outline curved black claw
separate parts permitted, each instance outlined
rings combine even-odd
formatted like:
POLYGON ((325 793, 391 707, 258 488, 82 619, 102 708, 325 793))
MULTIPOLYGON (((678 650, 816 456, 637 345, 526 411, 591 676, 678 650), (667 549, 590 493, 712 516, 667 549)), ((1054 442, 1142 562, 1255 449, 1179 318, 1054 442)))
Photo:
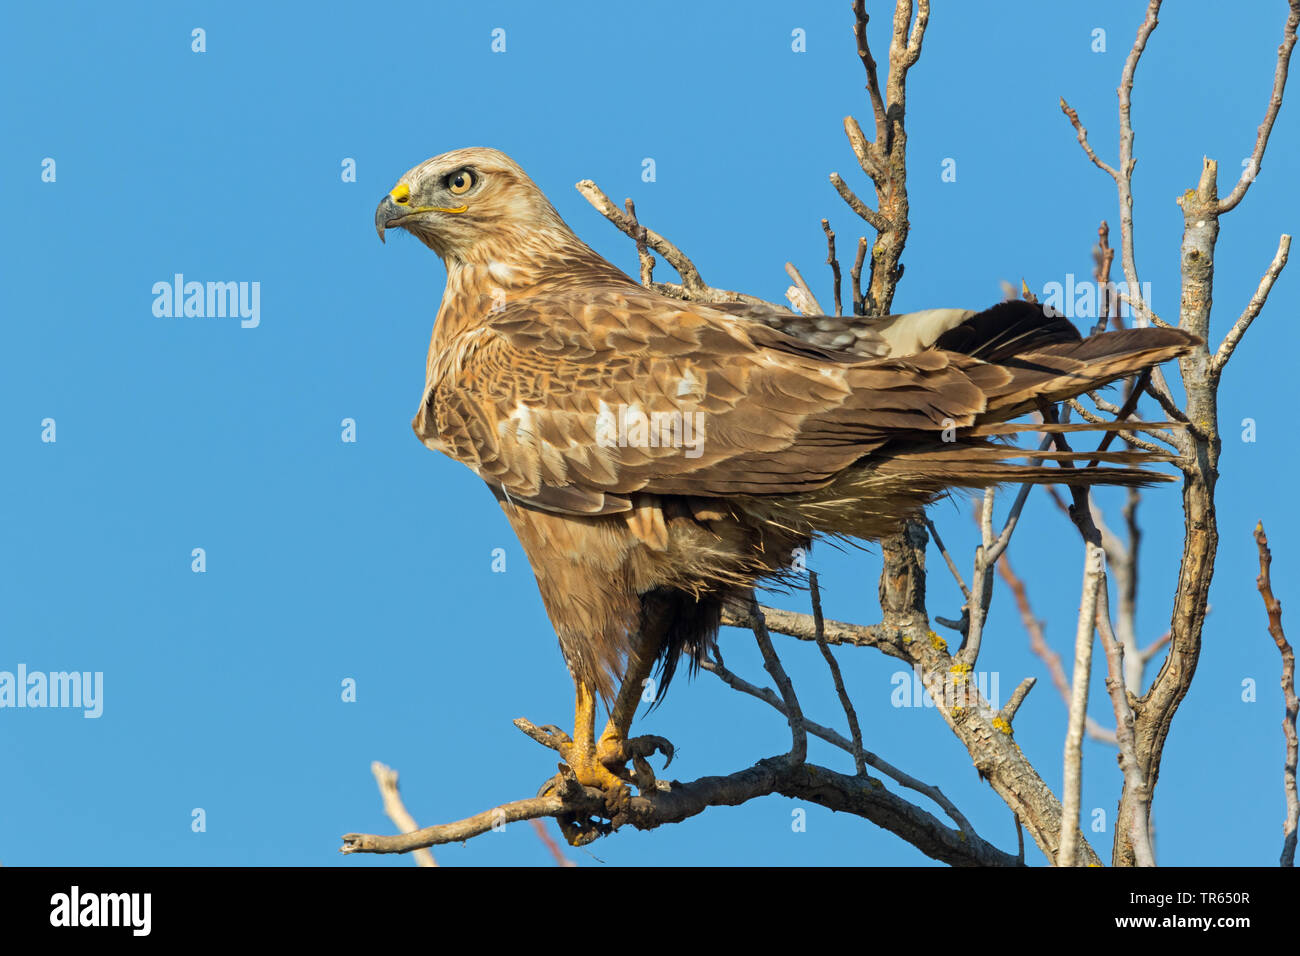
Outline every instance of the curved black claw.
POLYGON ((652 791, 656 788, 657 778, 652 768, 647 760, 639 754, 635 754, 632 759, 633 769, 633 780, 642 794, 652 791))
POLYGON ((665 756, 665 769, 671 764, 675 754, 674 745, 664 737, 652 735, 647 735, 626 739, 622 744, 622 750, 628 760, 649 757, 658 752, 665 756))
MULTIPOLYGON (((566 841, 571 846, 578 847, 586 845, 610 833, 615 829, 613 825, 584 813, 570 812, 557 813, 555 818, 566 841)), ((555 793, 563 794, 578 783, 567 766, 560 764, 558 773, 544 782, 538 790, 537 796, 542 797, 555 793)))
MULTIPOLYGON (((675 748, 665 737, 646 735, 618 741, 602 740, 601 761, 606 768, 624 779, 634 783, 643 794, 656 789, 656 776, 646 758, 660 752, 666 757, 665 768, 670 764, 674 756, 675 748), (629 762, 633 765, 631 771, 626 768, 629 762)), ((619 809, 626 809, 625 803, 619 809)))
POLYGON ((589 844, 613 831, 613 827, 609 824, 589 818, 582 818, 578 815, 566 814, 555 817, 557 822, 566 841, 570 846, 581 847, 589 844))

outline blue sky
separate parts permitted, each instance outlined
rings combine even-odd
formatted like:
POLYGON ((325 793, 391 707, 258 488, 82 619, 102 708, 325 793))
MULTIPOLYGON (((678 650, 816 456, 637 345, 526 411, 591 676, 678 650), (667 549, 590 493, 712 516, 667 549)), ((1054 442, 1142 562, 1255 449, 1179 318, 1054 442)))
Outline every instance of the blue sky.
MULTIPOLYGON (((408 859, 339 855, 342 832, 390 832, 368 765, 377 758, 399 768, 408 808, 422 824, 449 821, 534 792, 556 761, 511 726, 512 717, 568 724, 573 690, 523 554, 487 490, 469 470, 422 447, 409 430, 445 272, 433 253, 404 234, 381 246, 372 229, 373 206, 409 166, 456 146, 494 145, 520 161, 580 236, 628 271, 636 252, 572 187, 590 177, 692 256, 709 283, 782 301, 791 259, 829 302, 820 218, 827 215, 848 252, 863 230, 826 181, 833 169, 870 196, 840 127, 845 114, 870 119, 847 3, 659 4, 314 4, 309 15, 273 4, 7 4, 0 39, 5 147, 0 153, 6 317, 0 328, 0 670, 103 672, 103 716, 62 709, 0 709, 0 863, 33 864, 408 866, 408 859), (155 316, 153 286, 180 273, 191 280, 260 283, 259 322, 155 316), (506 549, 507 572, 491 572, 492 549, 506 549), (206 30, 206 53, 191 51, 193 28, 206 30), (505 29, 506 52, 491 52, 492 29, 505 29), (791 51, 793 29, 806 30, 807 52, 791 51), (341 441, 343 419, 356 421, 356 442, 341 441)), ((912 227, 896 309, 992 304, 1002 280, 1043 286, 1088 275, 1098 220, 1118 221, 1113 184, 1085 160, 1056 101, 1066 95, 1104 158, 1116 158, 1115 88, 1144 3, 1014 3, 937 5, 908 90, 912 227), (1107 52, 1092 52, 1094 28, 1106 30, 1107 52), (943 160, 956 160, 956 182, 941 181, 943 160)), ((1173 726, 1156 799, 1157 854, 1167 864, 1273 864, 1283 820, 1280 667, 1255 586, 1254 522, 1265 519, 1274 548, 1274 587, 1289 613, 1300 552, 1300 520, 1278 476, 1297 466, 1290 389, 1300 285, 1288 271, 1231 364, 1222 389, 1221 549, 1199 674, 1173 726), (1244 418, 1256 421, 1256 442, 1239 440, 1244 418)), ((1194 184, 1203 154, 1219 159, 1225 193, 1250 150, 1267 99, 1286 3, 1171 3, 1141 62, 1135 101, 1138 264, 1163 317, 1178 313, 1179 192, 1194 184)), ((772 796, 648 833, 626 831, 570 855, 581 864, 925 864, 922 854, 864 821, 772 796), (792 809, 807 809, 807 832, 792 832, 792 809)), ((951 796, 986 838, 1014 852, 1012 817, 932 710, 891 706, 896 661, 861 650, 839 654, 870 748, 951 796)), ((1212 330, 1221 337, 1250 296, 1279 239, 1299 225, 1300 129, 1292 90, 1255 187, 1222 225, 1212 330)), ((733 771, 789 746, 782 719, 704 673, 638 726, 675 741, 679 779, 733 771)), ((1073 527, 1036 491, 1011 551, 1055 647, 1069 659, 1082 560, 1073 527)), ((1140 624, 1144 642, 1166 631, 1182 533, 1178 489, 1146 493, 1140 624)), ((830 617, 874 623, 877 555, 822 547, 813 553, 830 617)), ((997 674, 1003 699, 1026 674, 1046 678, 1005 591, 995 598, 979 668, 997 674)), ((1059 793, 1065 708, 1045 678, 1019 713, 1016 739, 1059 793)), ((522 824, 437 853, 446 865, 550 864, 532 828, 522 824)), ((844 723, 817 649, 778 643, 809 714, 844 723)), ((1087 742, 1083 809, 1114 813, 1119 778, 1112 751, 1087 742)), ((942 503, 932 513, 967 573, 974 536, 965 506, 942 503)), ((732 670, 766 682, 750 636, 728 630, 722 644, 732 670)), ((961 598, 932 551, 930 613, 955 617, 961 598)), ((884 59, 889 5, 874 1, 873 49, 884 59)), ((849 759, 814 742, 811 758, 848 770, 849 759)), ((1091 713, 1107 721, 1109 703, 1097 692, 1091 713)), ((1108 858, 1110 829, 1092 842, 1108 858)))

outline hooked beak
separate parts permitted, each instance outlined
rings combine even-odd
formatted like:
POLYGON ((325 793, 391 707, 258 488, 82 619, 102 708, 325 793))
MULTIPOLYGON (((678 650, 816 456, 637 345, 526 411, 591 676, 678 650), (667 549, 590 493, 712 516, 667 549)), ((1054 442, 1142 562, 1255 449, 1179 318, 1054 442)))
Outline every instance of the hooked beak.
POLYGON ((375 227, 381 242, 385 242, 385 230, 391 226, 400 225, 401 219, 410 214, 409 206, 404 206, 397 203, 391 194, 384 197, 377 206, 375 217, 375 227))
POLYGON ((385 230, 393 226, 403 226, 405 221, 419 214, 433 212, 453 215, 464 213, 468 208, 465 204, 455 207, 426 205, 412 206, 411 190, 407 184, 401 182, 380 201, 375 213, 375 226, 381 242, 385 241, 385 230))

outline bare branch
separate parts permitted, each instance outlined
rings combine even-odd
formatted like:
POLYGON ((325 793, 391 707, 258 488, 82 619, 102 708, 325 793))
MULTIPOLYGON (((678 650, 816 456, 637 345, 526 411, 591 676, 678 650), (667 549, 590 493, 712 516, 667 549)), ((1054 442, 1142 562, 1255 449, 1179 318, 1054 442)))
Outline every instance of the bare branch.
MULTIPOLYGON (((1048 644, 1045 638, 1043 622, 1035 616, 1023 580, 1013 571, 1008 558, 1005 554, 997 565, 998 570, 1011 591, 1030 641, 1031 650, 1043 661, 1052 680, 1067 708, 1070 700, 1070 687, 1060 656, 1048 644)), ((1089 737, 1114 746, 1118 745, 1115 734, 1089 716, 1084 724, 1089 737)))
POLYGON ((771 642, 762 611, 751 593, 750 602, 750 625, 760 649, 764 662, 764 666, 775 682, 782 698, 792 731, 792 747, 788 757, 795 764, 802 764, 807 758, 807 736, 803 721, 803 715, 792 683, 785 671, 771 642))
POLYGON ((1078 844, 1076 836, 1081 804, 1082 770, 1082 741, 1086 719, 1098 591, 1101 584, 1103 555, 1100 546, 1088 543, 1085 549, 1085 560, 1081 604, 1077 626, 1073 677, 1065 752, 1061 846, 1057 866, 1074 866, 1078 844))
POLYGON ((1029 692, 1035 686, 1037 678, 1032 677, 1025 677, 999 713, 999 718, 1007 724, 1011 725, 1018 710, 1029 692))
POLYGON ((1161 0, 1150 0, 1144 20, 1139 28, 1133 45, 1126 59, 1118 89, 1120 125, 1118 174, 1116 178, 1120 201, 1122 266, 1130 295, 1138 296, 1140 301, 1140 287, 1135 258, 1133 212, 1132 175, 1136 162, 1133 154, 1134 136, 1131 114, 1131 97, 1136 70, 1148 39, 1158 24, 1158 17, 1162 4, 1161 0))
POLYGON ((873 144, 867 142, 858 123, 854 117, 848 115, 844 120, 844 128, 849 141, 862 169, 873 181, 884 177, 887 173, 873 144))
POLYGON ((785 270, 795 284, 786 295, 792 305, 805 315, 826 315, 810 288, 796 267, 788 261, 785 265, 785 270))
POLYGON ((965 600, 969 601, 971 593, 963 579, 961 574, 938 532, 928 515, 925 519, 925 523, 929 532, 959 587, 965 600))
MULTIPOLYGON (((1111 176, 1116 183, 1121 215, 1121 234, 1122 266, 1129 293, 1122 297, 1145 318, 1156 319, 1148 304, 1142 300, 1135 257, 1134 242, 1132 175, 1136 161, 1133 155, 1134 134, 1131 117, 1131 101, 1133 82, 1137 66, 1150 34, 1157 26, 1161 0, 1150 0, 1146 15, 1126 60, 1119 88, 1120 143, 1118 167, 1112 167, 1098 160, 1086 142, 1086 133, 1062 98, 1062 109, 1075 127, 1090 159, 1111 176)), ((1153 369, 1150 390, 1170 415, 1177 408, 1161 369, 1153 369)))
MULTIPOLYGON (((1119 433, 1129 444, 1160 454, 1167 454, 1166 449, 1136 437, 1136 432, 1140 432, 1158 437, 1177 451, 1179 447, 1171 432, 1145 425, 1132 431, 1120 431, 1119 433)), ((1093 424, 1106 424, 1106 419, 1088 409, 1077 399, 1067 399, 1066 404, 1073 410, 1078 412, 1082 418, 1093 424)), ((1101 408, 1103 401, 1093 398, 1101 408)), ((1118 411, 1118 406, 1110 406, 1118 411)))
MULTIPOLYGON (((1150 839, 1150 806, 1153 781, 1138 758, 1134 715, 1129 702, 1125 680, 1122 647, 1116 640, 1111 626, 1102 534, 1093 517, 1094 513, 1087 486, 1069 485, 1073 501, 1068 513, 1084 541, 1089 560, 1095 560, 1096 586, 1090 609, 1086 598, 1080 613, 1079 641, 1085 625, 1083 618, 1084 610, 1089 610, 1087 656, 1090 662, 1093 629, 1100 631, 1108 665, 1107 685, 1116 718, 1116 738, 1120 751, 1120 764, 1125 783, 1122 796, 1129 810, 1120 817, 1134 862, 1141 866, 1155 866, 1150 839)), ((1081 777, 1081 769, 1071 778, 1071 758, 1081 759, 1078 744, 1083 732, 1075 727, 1075 710, 1080 692, 1079 653, 1076 645, 1076 668, 1071 706, 1070 736, 1067 740, 1067 804, 1071 797, 1070 787, 1078 787, 1081 777)), ((1058 449, 1065 453, 1071 449, 1063 432, 1053 435, 1058 449)), ((1060 460, 1062 470, 1073 470, 1073 461, 1060 460)), ((1054 408, 1046 406, 1043 415, 1050 420, 1054 416, 1054 408)), ((1086 711, 1087 689, 1085 685, 1083 705, 1086 711)))
POLYGON ((591 180, 582 180, 576 184, 576 188, 593 206, 622 231, 636 241, 644 229, 644 241, 662 255, 681 276, 684 287, 693 295, 702 296, 707 287, 692 261, 673 244, 656 232, 634 223, 623 213, 619 211, 605 193, 591 180))
MULTIPOLYGON (((773 793, 860 816, 903 838, 934 859, 954 865, 1016 866, 1020 861, 965 830, 949 828, 931 814, 888 791, 880 780, 863 780, 819 766, 791 762, 787 756, 763 759, 754 766, 726 776, 705 777, 688 783, 659 781, 656 790, 631 797, 610 826, 631 825, 643 831, 688 819, 713 806, 733 806, 773 793)), ((603 814, 606 800, 602 792, 579 785, 575 779, 561 777, 559 790, 545 796, 511 802, 457 822, 396 836, 353 833, 345 835, 341 852, 396 853, 468 839, 512 822, 572 814, 603 814)))
MULTIPOLYGON (((713 659, 702 660, 699 665, 702 670, 712 673, 734 690, 752 697, 766 703, 789 720, 789 712, 778 694, 769 687, 760 687, 746 680, 728 669, 719 652, 715 646, 713 659)), ((853 742, 837 731, 810 719, 805 715, 802 722, 807 732, 851 754, 853 753, 853 742)))
MULTIPOLYGON (((862 748, 863 761, 868 765, 893 779, 901 785, 928 797, 946 813, 960 828, 973 834, 974 830, 967 819, 937 786, 924 783, 901 770, 871 751, 862 748)), ((733 689, 765 702, 788 719, 788 713, 779 696, 769 688, 757 686, 729 671, 715 648, 714 659, 701 661, 701 668, 712 673, 733 689)), ((848 753, 856 756, 854 742, 836 731, 810 720, 805 715, 803 722, 808 732, 848 753)))
POLYGON ((839 260, 836 255, 835 242, 835 233, 831 230, 828 219, 823 218, 821 221, 822 227, 826 235, 828 248, 827 263, 831 268, 833 284, 833 299, 836 316, 842 316, 842 304, 841 293, 842 279, 839 260))
POLYGON ((866 770, 861 731, 856 713, 845 687, 839 666, 825 639, 824 620, 816 572, 809 571, 809 580, 817 643, 820 650, 831 672, 834 685, 847 719, 852 740, 852 751, 858 775, 866 775, 866 770))
MULTIPOLYGON (((767 306, 784 311, 784 307, 746 294, 708 286, 691 260, 676 246, 660 234, 643 226, 638 221, 616 207, 605 193, 592 180, 583 180, 575 185, 584 198, 622 232, 640 244, 644 243, 661 254, 678 273, 682 280, 681 285, 666 283, 652 283, 649 287, 661 293, 686 300, 706 302, 743 302, 767 306)), ((643 284, 648 277, 645 260, 641 259, 643 284)))
POLYGON ((920 56, 925 30, 928 24, 930 12, 929 0, 919 0, 917 16, 912 25, 907 44, 906 56, 903 60, 903 73, 916 63, 920 56))
MULTIPOLYGON (((981 508, 977 508, 977 521, 981 530, 981 543, 976 550, 972 580, 972 588, 964 610, 964 619, 967 623, 964 645, 957 656, 963 663, 973 666, 977 659, 981 646, 983 627, 992 598, 994 584, 993 567, 1006 551, 1032 486, 1025 482, 1020 488, 999 534, 995 539, 992 530, 992 514, 995 489, 986 489, 981 508)), ((1052 441, 1051 434, 1046 434, 1039 444, 1039 451, 1045 450, 1052 441)))
POLYGON ((1293 650, 1286 638, 1282 627, 1281 606, 1271 588, 1271 552, 1262 522, 1259 522, 1254 533, 1259 553, 1260 572, 1257 578, 1257 586, 1263 600, 1269 620, 1268 630, 1278 647, 1283 663, 1281 682, 1284 700, 1283 732, 1286 743, 1286 758, 1284 766, 1284 788, 1286 796, 1287 811, 1284 826, 1284 842, 1280 863, 1282 867, 1293 867, 1297 845, 1297 828, 1300 821, 1300 796, 1297 792, 1297 758, 1300 748, 1297 738, 1297 716, 1300 706, 1295 690, 1295 659, 1293 650))
POLYGON ((850 273, 852 285, 853 299, 853 310, 855 315, 862 315, 865 311, 865 301, 861 285, 861 275, 868 246, 868 242, 865 237, 859 237, 855 262, 850 273))
POLYGON ((1170 328, 1177 327, 1162 318, 1152 310, 1149 304, 1142 300, 1140 296, 1135 298, 1126 292, 1118 293, 1118 298, 1139 314, 1139 316, 1154 325, 1163 328, 1170 328))
POLYGON ((882 131, 886 129, 886 110, 879 84, 877 65, 870 51, 866 35, 866 28, 869 18, 865 10, 865 0, 854 0, 853 11, 855 18, 854 32, 857 43, 858 54, 863 64, 866 75, 867 88, 877 131, 878 141, 883 142, 882 131))
POLYGON ((1281 106, 1288 75, 1289 60, 1297 38, 1297 26, 1300 22, 1300 0, 1290 0, 1290 13, 1284 29, 1283 41, 1279 46, 1273 84, 1268 107, 1263 121, 1258 128, 1256 142, 1249 162, 1237 184, 1228 196, 1219 201, 1217 212, 1221 215, 1233 209, 1242 199, 1262 168, 1263 156, 1275 121, 1281 106))
POLYGON ((541 819, 535 818, 529 821, 543 843, 555 859, 558 867, 576 867, 577 863, 566 856, 559 845, 547 831, 541 819))
MULTIPOLYGON (((879 648, 888 652, 895 650, 893 645, 902 639, 902 634, 896 629, 880 625, 870 626, 851 624, 829 619, 824 622, 824 638, 827 643, 879 648)), ((811 642, 817 641, 817 630, 815 622, 811 615, 759 605, 769 631, 811 642)), ((725 608, 722 615, 722 624, 750 630, 750 616, 737 614, 731 608, 725 608)), ((891 656, 907 659, 903 654, 894 652, 891 656)))
POLYGON ((402 853, 431 846, 464 841, 513 822, 570 813, 602 814, 605 809, 605 797, 601 791, 582 787, 574 778, 561 775, 557 789, 545 795, 507 803, 453 823, 432 826, 396 836, 384 836, 356 833, 344 834, 342 852, 402 853))
POLYGON ((878 212, 868 207, 864 201, 854 193, 837 172, 832 172, 828 178, 839 194, 854 212, 880 232, 888 232, 892 227, 890 220, 878 212))
POLYGON ((1139 651, 1139 655, 1144 661, 1148 661, 1154 657, 1159 651, 1170 643, 1172 635, 1170 631, 1166 633, 1146 647, 1139 651))
POLYGON ((1059 97, 1059 104, 1060 108, 1070 121, 1077 133, 1078 141, 1088 157, 1096 166, 1118 181, 1119 175, 1115 169, 1098 157, 1087 139, 1087 132, 1081 122, 1075 109, 1069 106, 1064 97, 1059 97))
POLYGON ((919 58, 930 13, 929 0, 918 0, 915 17, 913 0, 895 0, 887 79, 882 95, 877 66, 866 39, 867 19, 864 0, 854 0, 855 36, 867 77, 867 87, 875 122, 876 134, 874 143, 867 143, 856 122, 847 119, 844 128, 860 164, 875 185, 878 210, 872 210, 834 173, 830 181, 853 210, 879 231, 872 250, 870 280, 858 314, 880 315, 888 313, 903 270, 901 257, 909 229, 906 163, 905 99, 907 74, 919 58))
POLYGON ((1115 288, 1110 280, 1115 251, 1109 244, 1109 227, 1107 221, 1101 220, 1098 230, 1098 244, 1094 249, 1095 275, 1101 294, 1099 298, 1098 321, 1092 333, 1095 334, 1106 329, 1108 323, 1113 323, 1117 329, 1123 327, 1123 321, 1119 314, 1113 293, 1115 288))
MULTIPOLYGON (((922 524, 909 522, 903 533, 880 541, 884 566, 879 583, 883 622, 867 627, 824 621, 826 642, 871 646, 918 669, 925 686, 943 688, 944 682, 969 673, 968 667, 949 654, 946 643, 930 629, 924 608, 925 581, 924 558, 928 536, 922 524)), ((1062 817, 1060 803, 1013 740, 1010 725, 998 720, 998 714, 968 682, 961 695, 935 694, 936 710, 971 754, 974 765, 1019 818, 1048 859, 1057 860, 1062 817)), ((812 616, 763 608, 769 630, 815 642, 816 624, 812 616)), ((1086 865, 1100 865, 1095 853, 1080 834, 1080 852, 1086 865)), ((747 627, 748 620, 737 620, 735 610, 724 611, 723 623, 747 627)))
POLYGON ((633 200, 629 197, 625 201, 625 207, 628 218, 633 228, 640 268, 640 282, 644 288, 653 288, 653 271, 656 261, 647 249, 647 229, 639 224, 636 214, 633 200))
MULTIPOLYGON (((1116 413, 1116 422, 1125 421, 1131 416, 1135 409, 1139 398, 1150 379, 1150 370, 1148 369, 1138 374, 1134 383, 1123 406, 1116 413)), ((1103 435, 1096 452, 1103 452, 1108 448, 1116 433, 1112 431, 1108 431, 1103 435)), ((1098 463, 1098 459, 1092 459, 1087 467, 1095 467, 1098 463)))
MULTIPOLYGON (((381 794, 385 812, 401 833, 408 833, 420 830, 418 824, 406 809, 399 793, 399 776, 398 772, 379 761, 373 761, 371 767, 372 773, 375 778, 381 794)), ((418 867, 437 867, 438 865, 431 852, 426 848, 421 848, 412 854, 418 867)))
POLYGON ((1264 306, 1274 284, 1287 262, 1292 238, 1289 234, 1283 234, 1280 238, 1279 245, 1274 257, 1246 308, 1225 336, 1210 364, 1211 375, 1219 376, 1243 336, 1264 306))
POLYGON ((1137 866, 1154 867, 1155 863, 1149 830, 1150 808, 1150 789, 1137 758, 1134 715, 1129 701, 1125 673, 1124 645, 1117 640, 1111 623, 1104 570, 1097 597, 1096 624, 1107 660, 1108 670, 1106 684, 1116 719, 1116 736, 1120 754, 1120 764, 1125 780, 1125 791, 1136 804, 1138 811, 1131 817, 1130 836, 1137 866))

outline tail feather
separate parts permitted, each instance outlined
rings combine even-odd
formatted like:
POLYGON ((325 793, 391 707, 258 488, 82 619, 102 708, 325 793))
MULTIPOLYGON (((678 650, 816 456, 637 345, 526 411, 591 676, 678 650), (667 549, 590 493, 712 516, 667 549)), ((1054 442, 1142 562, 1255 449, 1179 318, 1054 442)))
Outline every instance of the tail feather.
POLYGON ((980 425, 962 432, 964 436, 975 437, 1010 436, 1035 432, 1056 434, 1074 432, 1122 432, 1133 431, 1139 428, 1154 428, 1175 429, 1185 427, 1185 423, 1162 421, 1109 421, 1105 422, 1054 423, 1036 422, 1000 422, 980 425))
POLYGON ((1059 402, 1181 355, 1202 340, 1180 329, 1144 328, 1110 332, 1077 341, 1051 344, 1000 362, 1000 367, 1011 373, 1007 382, 989 389, 987 410, 976 420, 978 424, 1001 421, 1024 413, 1042 402, 1059 402))
POLYGON ((959 324, 945 331, 933 341, 933 348, 968 355, 993 364, 1001 364, 1022 354, 1055 343, 1078 343, 1081 337, 1074 325, 1060 315, 1049 312, 1036 304, 1020 300, 1010 300, 970 315, 959 324))
POLYGON ((948 487, 983 488, 1006 482, 1041 484, 1097 484, 1142 485, 1174 480, 1172 475, 1145 470, 1139 466, 1171 461, 1176 458, 1174 454, 1139 450, 1099 451, 1084 449, 1066 451, 1027 449, 989 443, 948 443, 901 449, 881 462, 877 469, 878 474, 905 478, 918 487, 948 487), (1037 463, 1059 462, 1065 465, 1078 461, 1136 466, 1130 468, 1108 467, 1089 464, 1083 467, 1045 467, 1037 463), (1016 464, 1007 459, 1029 459, 1032 464, 1016 464))

